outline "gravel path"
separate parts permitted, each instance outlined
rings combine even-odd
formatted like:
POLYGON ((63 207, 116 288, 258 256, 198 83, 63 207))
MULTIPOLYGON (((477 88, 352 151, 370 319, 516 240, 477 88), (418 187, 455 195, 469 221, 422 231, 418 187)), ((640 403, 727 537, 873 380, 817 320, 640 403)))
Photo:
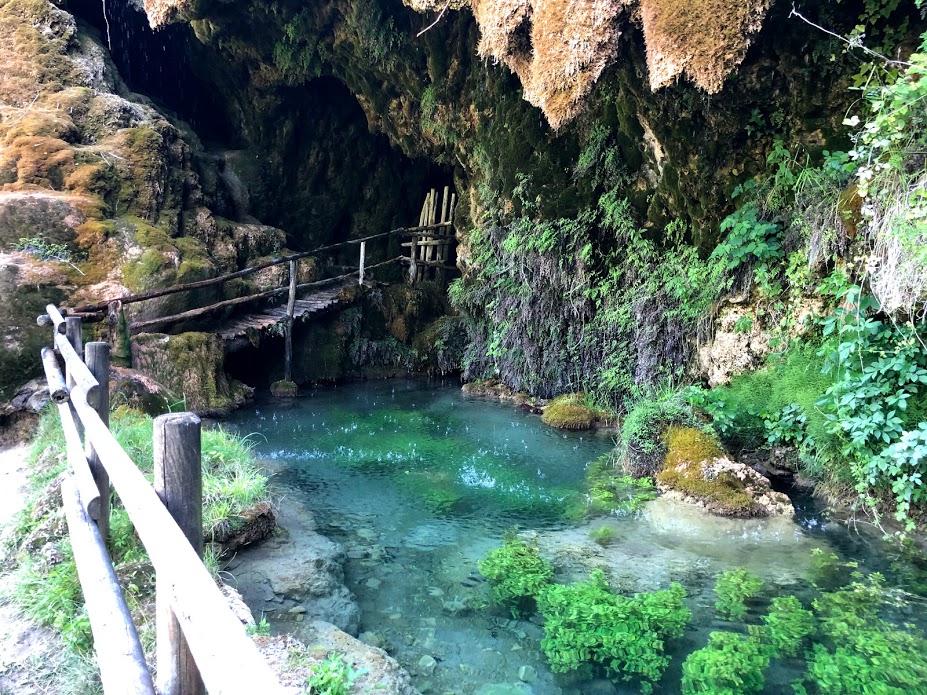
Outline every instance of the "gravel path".
MULTIPOLYGON (((0 695, 30 695, 87 692, 85 680, 71 670, 77 666, 64 657, 58 636, 47 629, 37 626, 21 615, 15 606, 0 600, 0 695)), ((26 460, 28 449, 26 444, 0 449, 0 528, 6 528, 24 505, 23 492, 27 482, 26 460)), ((0 574, 0 593, 9 586, 10 578, 0 574)), ((0 546, 0 561, 3 552, 0 546)))

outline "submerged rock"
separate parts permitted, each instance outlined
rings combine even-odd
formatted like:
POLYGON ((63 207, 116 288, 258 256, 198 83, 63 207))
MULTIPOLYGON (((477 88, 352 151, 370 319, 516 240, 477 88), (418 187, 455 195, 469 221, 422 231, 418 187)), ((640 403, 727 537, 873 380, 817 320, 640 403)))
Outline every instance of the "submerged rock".
POLYGON ((295 398, 298 394, 298 385, 292 381, 280 380, 273 383, 270 388, 271 394, 276 398, 295 398))
POLYGON ((323 620, 353 634, 358 631, 360 620, 360 611, 353 595, 344 584, 343 564, 345 557, 343 547, 318 533, 315 520, 309 511, 286 497, 278 510, 277 519, 284 528, 274 542, 264 542, 240 551, 226 568, 234 576, 236 586, 247 604, 255 614, 267 613, 284 614, 291 620, 294 615, 305 616, 306 623, 316 620, 323 620), (291 612, 292 608, 299 608, 298 613, 291 612))

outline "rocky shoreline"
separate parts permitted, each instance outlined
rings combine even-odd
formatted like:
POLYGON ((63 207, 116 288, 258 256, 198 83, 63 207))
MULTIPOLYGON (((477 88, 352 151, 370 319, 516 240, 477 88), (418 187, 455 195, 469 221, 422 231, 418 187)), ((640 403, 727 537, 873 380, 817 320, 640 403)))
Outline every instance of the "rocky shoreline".
POLYGON ((311 510, 286 489, 278 486, 277 526, 272 535, 257 544, 239 550, 223 567, 223 573, 231 577, 227 582, 237 590, 253 617, 268 620, 277 636, 255 638, 259 647, 286 686, 294 688, 293 693, 302 692, 311 665, 323 662, 329 654, 343 654, 345 661, 365 673, 356 682, 364 692, 372 689, 398 695, 419 695, 412 686, 409 673, 382 649, 355 638, 360 627, 360 609, 354 596, 345 584, 343 564, 348 556, 343 546, 320 533, 318 524, 311 510))

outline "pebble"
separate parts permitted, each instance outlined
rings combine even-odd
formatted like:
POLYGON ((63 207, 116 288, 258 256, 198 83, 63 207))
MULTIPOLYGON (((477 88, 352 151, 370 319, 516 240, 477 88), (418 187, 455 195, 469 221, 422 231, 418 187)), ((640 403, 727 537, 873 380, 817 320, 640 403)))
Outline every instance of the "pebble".
POLYGON ((534 683, 537 679, 537 672, 532 666, 524 665, 518 669, 518 677, 522 682, 529 683, 534 683))
POLYGON ((366 581, 365 585, 372 589, 379 589, 382 583, 381 579, 375 578, 371 578, 366 581))
POLYGON ((431 675, 437 666, 437 662, 431 655, 424 655, 418 662, 418 667, 421 674, 431 675))

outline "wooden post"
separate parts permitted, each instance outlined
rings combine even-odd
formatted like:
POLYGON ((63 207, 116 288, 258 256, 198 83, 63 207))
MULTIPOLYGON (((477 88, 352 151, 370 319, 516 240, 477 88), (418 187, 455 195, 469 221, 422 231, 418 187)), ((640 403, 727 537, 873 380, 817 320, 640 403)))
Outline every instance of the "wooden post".
POLYGON ((296 296, 297 286, 297 261, 290 261, 289 268, 290 283, 286 317, 284 323, 285 352, 284 359, 284 381, 292 381, 292 359, 293 353, 292 338, 296 296))
MULTIPOLYGON (((410 255, 409 278, 409 283, 414 285, 417 281, 418 277, 418 237, 413 235, 410 242, 410 255)), ((419 227, 426 225, 426 212, 428 201, 427 196, 420 213, 419 227)))
MULTIPOLYGON (((80 362, 83 362, 84 358, 82 336, 82 326, 81 319, 77 317, 65 317, 64 321, 65 325, 65 330, 64 334, 67 341, 72 347, 80 362)), ((71 390, 77 383, 77 375, 75 369, 68 365, 65 359, 65 376, 68 389, 71 390)), ((79 437, 83 438, 84 432, 83 426, 79 418, 74 418, 79 437)))
MULTIPOLYGON (((202 511, 201 420, 193 413, 177 413, 159 416, 154 422, 154 487, 159 497, 197 554, 202 558, 203 548, 202 511)), ((157 683, 159 695, 205 695, 205 688, 171 604, 170 587, 158 571, 156 582, 157 638, 157 683)))
POLYGON ((359 285, 363 285, 364 281, 365 250, 366 242, 361 242, 360 247, 359 277, 359 285))
MULTIPOLYGON (((80 318, 76 317, 65 317, 65 336, 72 346, 78 357, 82 360, 84 359, 82 335, 82 323, 80 318)), ((66 367, 66 375, 68 387, 73 387, 76 382, 71 369, 66 367)))
MULTIPOLYGON (((435 249, 434 244, 430 244, 422 250, 423 259, 427 263, 422 269, 422 280, 427 280, 429 265, 435 259, 435 249)), ((431 208, 428 213, 428 224, 433 225, 438 221, 438 191, 433 188, 431 190, 431 208)), ((434 241, 436 232, 433 228, 428 231, 429 236, 427 241, 434 241)))
MULTIPOLYGON (((86 365, 99 384, 98 388, 88 397, 88 401, 105 425, 109 426, 110 401, 109 397, 110 351, 109 344, 105 342, 89 342, 86 347, 86 365)), ((99 456, 88 438, 86 445, 86 456, 99 492, 100 501, 98 521, 99 530, 104 542, 108 540, 110 512, 110 484, 109 477, 100 460, 99 456)))

